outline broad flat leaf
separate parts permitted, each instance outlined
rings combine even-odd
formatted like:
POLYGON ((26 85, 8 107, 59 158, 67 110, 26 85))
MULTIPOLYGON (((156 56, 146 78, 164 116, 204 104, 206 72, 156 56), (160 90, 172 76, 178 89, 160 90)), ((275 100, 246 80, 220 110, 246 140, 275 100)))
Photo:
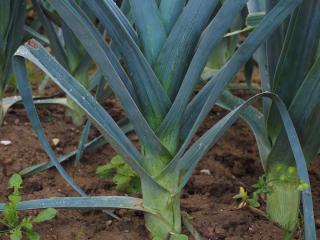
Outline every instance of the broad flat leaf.
POLYGON ((263 20, 246 39, 225 66, 205 85, 188 106, 184 116, 184 124, 182 130, 182 134, 187 133, 185 134, 186 138, 183 138, 184 142, 183 146, 180 151, 181 153, 185 149, 191 140, 191 138, 214 105, 219 96, 227 85, 233 78, 240 69, 249 59, 256 50, 286 18, 301 2, 301 0, 289 1, 283 0, 277 4, 266 16, 263 20))
MULTIPOLYGON (((320 120, 320 100, 319 96, 320 86, 320 56, 314 64, 303 82, 291 104, 289 108, 289 112, 297 131, 303 150, 306 160, 309 162, 314 159, 320 147, 320 140, 319 136, 320 132, 319 124, 320 120)), ((292 151, 288 148, 289 144, 287 140, 283 129, 281 129, 280 133, 275 142, 268 160, 268 164, 272 164, 274 162, 286 162, 290 164, 293 158, 292 151)))
MULTIPOLYGON (((107 0, 102 0, 106 2, 106 1, 113 4, 111 7, 112 7, 114 13, 121 22, 123 26, 124 26, 126 30, 130 35, 132 39, 136 42, 138 42, 138 38, 137 34, 133 28, 125 15, 123 14, 114 1, 107 0)), ((129 8, 129 12, 130 10, 130 5, 129 0, 124 0, 123 3, 124 4, 129 8)))
MULTIPOLYGON (((268 92, 264 93, 258 94, 243 103, 224 117, 195 142, 176 164, 173 168, 180 168, 182 176, 181 183, 179 190, 183 188, 188 181, 192 174, 192 172, 195 168, 198 162, 203 156, 215 143, 223 134, 239 117, 242 111, 254 102, 262 97, 269 97, 273 100, 277 107, 283 123, 288 140, 294 156, 295 163, 297 167, 300 180, 310 185, 309 177, 306 163, 302 149, 296 132, 292 121, 284 103, 282 101, 277 95, 268 92)), ((302 195, 304 214, 304 221, 305 233, 306 239, 316 239, 315 223, 314 218, 312 196, 310 188, 303 190, 302 195)), ((174 162, 171 162, 170 166, 163 172, 164 175, 171 172, 170 168, 174 162)))
POLYGON ((203 0, 199 2, 198 0, 189 0, 181 15, 178 19, 166 41, 157 60, 154 65, 155 71, 170 98, 174 99, 192 57, 198 40, 201 34, 205 28, 219 0, 203 0))
MULTIPOLYGON (((99 196, 97 197, 66 197, 52 198, 24 201, 19 204, 17 209, 20 211, 26 210, 41 209, 50 208, 61 209, 59 208, 68 209, 106 209, 123 208, 142 211, 154 213, 143 207, 143 201, 138 198, 122 196, 99 196)), ((4 204, 0 204, 0 211, 3 211, 4 204)))
MULTIPOLYGON (((196 51, 179 91, 169 112, 158 130, 160 136, 171 136, 168 138, 174 139, 180 136, 172 136, 172 134, 178 135, 181 126, 184 110, 186 107, 197 83, 204 67, 208 61, 209 57, 214 49, 218 46, 219 42, 223 39, 224 35, 232 24, 235 17, 239 14, 246 3, 246 0, 237 1, 231 0, 227 0, 223 5, 217 14, 211 22, 204 33, 202 35, 196 51)), ((183 149, 178 153, 180 154, 185 150, 183 149)), ((221 93, 223 89, 218 92, 221 93)))
MULTIPOLYGON (((289 107, 291 103, 312 65, 315 59, 320 37, 320 30, 319 32, 320 24, 320 1, 314 0, 303 1, 305 2, 294 12, 289 24, 286 37, 276 70, 272 88, 272 92, 276 93, 284 100, 285 104, 289 107)), ((276 109, 274 106, 271 106, 270 114, 268 120, 268 131, 273 142, 279 133, 281 127, 280 122, 275 113, 276 109)))
POLYGON ((33 126, 46 152, 55 166, 68 182, 71 185, 80 192, 78 188, 72 181, 61 166, 49 144, 44 134, 32 100, 29 84, 28 80, 26 76, 26 71, 24 63, 24 59, 27 59, 34 63, 44 71, 71 99, 83 109, 91 120, 101 132, 114 149, 116 149, 124 158, 127 162, 139 175, 156 188, 163 189, 158 183, 154 181, 141 165, 142 157, 135 147, 126 136, 112 118, 102 107, 86 89, 82 86, 38 43, 34 41, 28 44, 19 48, 13 60, 14 68, 18 82, 20 93, 24 102, 26 110, 33 126))
POLYGON ((148 60, 151 65, 153 64, 159 53, 167 37, 165 27, 161 19, 158 7, 155 0, 147 0, 149 1, 141 0, 130 0, 131 9, 135 17, 135 23, 140 39, 142 43, 144 54, 148 60))
MULTIPOLYGON (((266 43, 266 47, 268 67, 269 78, 270 82, 270 86, 273 86, 273 82, 275 73, 278 63, 279 58, 285 38, 285 31, 288 20, 289 21, 290 17, 289 16, 281 26, 276 30, 273 33, 267 41, 266 43)), ((266 1, 266 12, 268 12, 280 1, 278 0, 270 0, 266 1)))
MULTIPOLYGON (((2 45, 5 50, 4 59, 3 63, 1 63, 2 59, 0 61, 1 65, 0 73, 1 71, 0 80, 0 93, 5 89, 9 76, 11 73, 11 57, 21 43, 24 33, 24 27, 23 29, 26 13, 26 0, 12 0, 9 2, 5 2, 5 4, 10 4, 11 8, 10 12, 11 14, 10 19, 7 23, 9 27, 6 33, 1 33, 4 39, 2 45)), ((7 8, 2 9, 5 11, 7 8)), ((1 25, 5 23, 0 23, 1 25)))
MULTIPOLYGON (((271 149, 271 145, 268 137, 267 130, 265 124, 265 119, 263 114, 253 107, 250 106, 243 110, 240 116, 250 127, 255 137, 258 146, 259 154, 262 165, 264 169, 266 169, 267 163, 267 159, 271 149)), ((221 107, 229 111, 231 111, 241 104, 245 102, 244 100, 235 96, 227 90, 225 90, 222 95, 218 99, 216 104, 221 107)))
POLYGON ((53 25, 44 13, 41 7, 41 0, 32 0, 32 3, 35 10, 44 28, 48 35, 48 38, 50 42, 50 46, 52 49, 53 53, 57 59, 64 67, 68 67, 68 62, 66 53, 62 45, 55 29, 53 25))
MULTIPOLYGON (((160 142, 141 113, 129 90, 131 83, 128 78, 121 78, 121 76, 125 77, 126 74, 110 48, 105 42, 101 35, 79 7, 72 1, 63 0, 57 1, 49 0, 50 2, 64 19, 70 28, 79 38, 79 39, 90 55, 100 68, 103 74, 108 81, 115 95, 119 100, 127 115, 135 129, 139 139, 146 148, 155 155, 160 155, 158 156, 169 154, 160 142)), ((151 101, 154 103, 160 104, 163 99, 155 98, 151 101)), ((151 109, 151 111, 161 111, 157 108, 151 109)), ((154 95, 149 92, 147 97, 158 95, 154 95)), ((147 85, 151 82, 148 78, 149 83, 147 85)))
POLYGON ((39 223, 51 220, 52 219, 56 216, 57 211, 53 208, 48 208, 44 210, 43 210, 34 218, 32 220, 33 223, 39 223))
POLYGON ((170 33, 173 26, 180 15, 182 11, 185 6, 186 0, 162 0, 159 7, 161 18, 168 34, 170 33))
MULTIPOLYGON (((119 52, 128 70, 132 80, 133 85, 139 101, 138 102, 142 109, 144 114, 152 125, 152 121, 160 122, 167 112, 171 105, 171 102, 153 71, 137 45, 125 30, 124 26, 121 23, 116 17, 112 11, 111 5, 110 1, 103 1, 93 0, 86 3, 90 9, 94 12, 99 19, 106 30, 113 40, 113 45, 119 52)), ((157 123, 153 125, 159 125, 157 123)))

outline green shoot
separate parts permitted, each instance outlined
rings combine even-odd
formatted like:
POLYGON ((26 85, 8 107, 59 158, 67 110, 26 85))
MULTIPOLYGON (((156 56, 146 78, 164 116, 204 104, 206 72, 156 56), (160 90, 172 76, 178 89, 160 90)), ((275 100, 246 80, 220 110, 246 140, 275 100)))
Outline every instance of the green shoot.
POLYGON ((38 233, 33 230, 33 224, 41 223, 50 220, 54 218, 56 214, 56 210, 52 208, 49 208, 42 211, 35 217, 30 217, 20 218, 17 209, 18 206, 21 201, 21 195, 20 190, 22 187, 23 180, 19 174, 13 174, 9 181, 9 187, 13 189, 13 191, 8 197, 8 203, 4 204, 3 218, 0 218, 0 227, 5 230, 0 232, 0 237, 1 235, 8 236, 12 240, 21 240, 24 236, 31 240, 37 240, 41 238, 38 233))
POLYGON ((104 165, 98 167, 96 171, 96 173, 99 177, 104 178, 108 178, 113 176, 113 180, 116 185, 116 187, 119 191, 124 192, 131 194, 136 193, 141 193, 141 187, 140 178, 132 169, 129 165, 125 163, 123 159, 120 155, 117 155, 112 158, 111 162, 104 165))
POLYGON ((255 208, 260 207, 259 199, 263 198, 265 194, 269 193, 270 189, 270 186, 269 186, 265 175, 262 175, 254 185, 251 185, 256 189, 250 196, 247 192, 243 187, 240 187, 239 193, 234 196, 233 198, 236 199, 240 199, 241 201, 240 205, 239 203, 239 208, 246 207, 244 206, 248 205, 255 208))

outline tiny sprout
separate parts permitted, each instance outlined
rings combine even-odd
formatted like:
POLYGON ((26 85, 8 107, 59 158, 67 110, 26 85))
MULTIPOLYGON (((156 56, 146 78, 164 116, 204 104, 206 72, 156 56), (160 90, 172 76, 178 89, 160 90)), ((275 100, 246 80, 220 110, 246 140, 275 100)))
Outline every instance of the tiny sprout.
POLYGON ((295 175, 297 172, 295 167, 289 167, 287 171, 288 171, 288 174, 293 175, 295 175))
POLYGON ((299 190, 297 191, 302 191, 306 190, 310 188, 309 184, 303 181, 300 181, 300 182, 297 189, 299 190))

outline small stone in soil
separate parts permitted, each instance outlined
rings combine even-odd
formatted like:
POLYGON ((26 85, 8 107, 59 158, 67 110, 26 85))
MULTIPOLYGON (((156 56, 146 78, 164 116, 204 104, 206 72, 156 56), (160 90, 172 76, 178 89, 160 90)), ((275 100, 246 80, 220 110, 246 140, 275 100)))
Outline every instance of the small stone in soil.
POLYGON ((203 169, 201 170, 200 171, 201 174, 211 175, 211 173, 209 169, 203 169))
POLYGON ((58 146, 60 142, 60 139, 58 138, 53 138, 52 141, 54 145, 54 146, 58 146))
POLYGON ((6 146, 11 144, 13 143, 9 140, 1 140, 0 143, 1 145, 5 145, 6 146))
POLYGON ((15 125, 17 125, 21 122, 20 121, 19 119, 15 119, 14 122, 15 125))
POLYGON ((106 223, 107 226, 111 226, 112 224, 112 220, 108 220, 106 223))

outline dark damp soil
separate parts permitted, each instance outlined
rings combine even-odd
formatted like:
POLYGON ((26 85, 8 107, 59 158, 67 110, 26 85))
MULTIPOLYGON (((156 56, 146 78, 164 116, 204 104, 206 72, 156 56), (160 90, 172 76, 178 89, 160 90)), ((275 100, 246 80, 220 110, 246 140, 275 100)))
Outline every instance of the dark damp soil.
MULTIPOLYGON (((232 198, 239 190, 240 185, 245 187, 248 191, 252 191, 252 185, 262 173, 258 158, 257 148, 252 134, 242 121, 238 121, 232 127, 211 150, 200 163, 182 194, 182 211, 192 216, 192 222, 195 227, 205 239, 220 240, 232 240, 251 239, 256 240, 281 239, 281 230, 263 215, 263 206, 260 211, 248 208, 237 209, 238 203, 232 198)), ((36 225, 35 229, 40 233, 42 239, 49 240, 100 240, 104 239, 125 240, 147 239, 147 233, 144 227, 143 215, 139 212, 124 210, 117 210, 116 214, 122 218, 116 221, 100 211, 59 210, 57 217, 53 220, 42 224, 36 225)), ((49 161, 47 157, 39 143, 22 108, 17 107, 9 111, 4 124, 0 129, 0 140, 10 140, 13 144, 6 146, 0 145, 0 202, 5 201, 9 191, 7 187, 8 179, 10 175, 34 164, 49 161)), ((111 147, 106 145, 94 153, 86 154, 80 165, 74 166, 72 161, 64 165, 77 184, 90 195, 115 195, 124 194, 118 192, 110 179, 100 179, 95 176, 96 167, 109 161, 115 154, 111 147)), ((56 138, 60 140, 59 146, 53 147, 58 154, 64 154, 74 150, 77 146, 81 129, 74 126, 65 115, 65 108, 58 106, 52 106, 47 108, 41 107, 39 111, 44 128, 49 140, 56 138)), ((22 192, 24 200, 39 198, 69 196, 78 196, 59 175, 54 168, 32 176, 25 179, 22 192)), ((320 235, 320 157, 312 164, 310 172, 314 197, 314 203, 319 235, 320 235)), ((209 115, 207 119, 197 134, 198 137, 218 119, 226 113, 216 107, 209 115)), ((122 113, 120 108, 113 100, 109 100, 104 104, 114 118, 119 118, 122 113)), ((97 130, 91 130, 91 138, 98 135, 97 130)), ((236 91, 243 96, 248 96, 248 91, 236 91)), ((297 233, 297 239, 301 239, 302 232, 297 233)), ((132 141, 137 142, 135 136, 131 136, 132 141)))

